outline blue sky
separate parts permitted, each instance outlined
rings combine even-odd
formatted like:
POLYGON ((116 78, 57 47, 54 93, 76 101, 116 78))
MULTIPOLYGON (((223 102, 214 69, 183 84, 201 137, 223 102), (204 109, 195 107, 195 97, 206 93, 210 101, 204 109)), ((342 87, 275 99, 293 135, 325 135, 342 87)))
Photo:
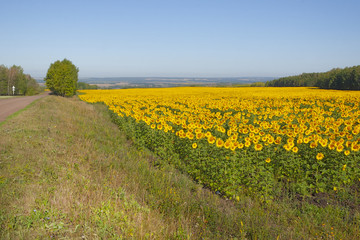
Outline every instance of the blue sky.
POLYGON ((337 67, 360 65, 360 1, 356 0, 237 0, 146 0, 93 1, 67 0, 57 1, 13 0, 0 2, 0 63, 8 67, 14 64, 22 66, 25 72, 37 78, 45 76, 48 68, 52 62, 66 58, 72 61, 79 69, 79 77, 166 77, 226 77, 267 76, 278 77, 299 74, 305 72, 322 72, 337 67))

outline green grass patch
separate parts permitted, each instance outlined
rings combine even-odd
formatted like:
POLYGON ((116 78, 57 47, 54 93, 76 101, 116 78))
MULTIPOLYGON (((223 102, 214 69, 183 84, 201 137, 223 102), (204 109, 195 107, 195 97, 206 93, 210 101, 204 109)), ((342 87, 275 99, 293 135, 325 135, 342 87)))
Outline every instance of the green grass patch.
POLYGON ((147 149, 139 149, 126 137, 125 130, 121 131, 112 122, 106 106, 99 104, 93 105, 82 102, 76 98, 66 98, 47 96, 35 102, 0 126, 0 239, 7 239, 141 239, 322 239, 359 239, 360 214, 356 206, 349 203, 330 202, 327 195, 312 202, 285 195, 270 203, 264 203, 246 196, 239 196, 239 201, 231 201, 220 197, 192 181, 187 175, 179 173, 171 164, 163 163, 159 165, 159 158, 147 149))

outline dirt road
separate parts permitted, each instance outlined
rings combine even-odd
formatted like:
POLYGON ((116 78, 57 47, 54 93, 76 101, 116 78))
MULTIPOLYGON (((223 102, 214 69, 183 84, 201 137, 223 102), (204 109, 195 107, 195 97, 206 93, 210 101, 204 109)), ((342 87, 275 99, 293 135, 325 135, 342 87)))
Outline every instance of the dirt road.
POLYGON ((0 99, 0 122, 4 121, 8 116, 22 109, 28 105, 33 101, 48 95, 49 93, 47 92, 42 94, 33 96, 19 97, 10 98, 0 99))

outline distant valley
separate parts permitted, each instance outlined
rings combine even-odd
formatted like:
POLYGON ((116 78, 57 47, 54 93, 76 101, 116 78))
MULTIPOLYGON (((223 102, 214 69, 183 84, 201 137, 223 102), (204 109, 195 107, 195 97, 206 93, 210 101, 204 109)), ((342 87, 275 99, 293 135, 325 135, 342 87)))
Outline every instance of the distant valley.
MULTIPOLYGON (((108 77, 106 78, 79 78, 79 82, 85 82, 85 83, 98 85, 101 88, 109 88, 113 89, 122 88, 141 88, 164 87, 194 86, 224 86, 242 84, 249 84, 257 82, 263 82, 270 81, 276 79, 275 77, 237 77, 215 78, 191 78, 169 77, 108 77)), ((41 79, 36 79, 40 84, 45 82, 41 79)))

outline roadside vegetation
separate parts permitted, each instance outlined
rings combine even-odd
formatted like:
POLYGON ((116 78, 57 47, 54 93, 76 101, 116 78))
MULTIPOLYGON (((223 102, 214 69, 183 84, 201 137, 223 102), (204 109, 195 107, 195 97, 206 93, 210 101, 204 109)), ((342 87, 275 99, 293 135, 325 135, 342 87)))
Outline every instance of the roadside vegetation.
POLYGON ((42 90, 38 83, 29 74, 25 74, 21 66, 14 65, 9 68, 3 65, 0 65, 0 96, 3 95, 11 96, 14 95, 27 95, 25 96, 34 95, 40 93, 42 90), (12 90, 15 86, 14 91, 12 90))
POLYGON ((88 104, 77 99, 48 96, 35 102, 19 114, 9 118, 0 127, 0 239, 34 239, 38 238, 87 239, 359 239, 360 216, 356 206, 347 206, 345 202, 333 202, 325 195, 318 203, 283 194, 279 199, 266 203, 245 195, 239 195, 238 201, 227 200, 195 183, 185 174, 181 174, 171 165, 159 161, 158 157, 144 148, 137 148, 112 121, 107 107, 102 104, 88 104))

